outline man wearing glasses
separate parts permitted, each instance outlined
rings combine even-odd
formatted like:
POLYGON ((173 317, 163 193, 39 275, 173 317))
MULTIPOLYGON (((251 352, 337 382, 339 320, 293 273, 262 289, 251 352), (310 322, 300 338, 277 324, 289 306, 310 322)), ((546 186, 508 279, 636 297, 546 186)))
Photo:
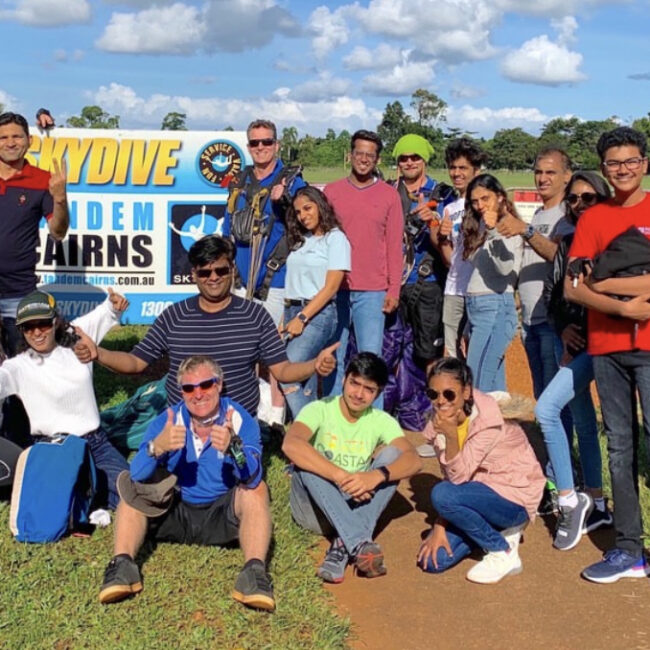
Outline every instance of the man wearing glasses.
MULTIPOLYGON (((330 394, 341 394, 343 382, 343 371, 350 328, 354 328, 357 350, 361 352, 366 351, 381 355, 385 315, 396 310, 399 300, 403 263, 402 250, 403 219, 400 199, 396 190, 379 178, 376 172, 383 144, 376 133, 360 129, 351 137, 351 170, 349 176, 326 186, 325 193, 332 205, 351 244, 351 270, 344 279, 337 296, 338 324, 340 347, 337 352, 338 367, 335 384, 330 394)), ((377 405, 381 407, 383 402, 380 394, 377 405)))
MULTIPOLYGON (((235 245, 235 263, 241 286, 237 293, 250 299, 257 299, 265 306, 276 326, 280 325, 284 311, 285 263, 289 252, 285 228, 285 212, 290 204, 291 196, 305 184, 295 168, 286 168, 278 158, 279 144, 276 127, 273 122, 259 119, 250 123, 247 129, 248 149, 254 164, 245 168, 230 186, 230 193, 223 228, 224 236, 231 238, 235 245)), ((272 402, 271 409, 263 417, 270 424, 284 424, 284 400, 278 385, 271 377, 272 402)))
POLYGON ((262 478, 259 426, 240 404, 222 395, 223 371, 210 357, 197 355, 182 360, 176 377, 182 400, 159 415, 150 425, 129 470, 123 471, 118 478, 118 489, 121 499, 116 513, 114 555, 107 567, 98 599, 105 604, 120 601, 142 590, 142 580, 139 568, 134 559, 146 537, 161 542, 206 545, 223 545, 238 541, 246 561, 235 583, 232 597, 247 606, 270 611, 275 607, 272 586, 265 564, 271 535, 271 523, 268 490, 262 478))
MULTIPOLYGON (((636 396, 638 392, 646 432, 650 424, 650 274, 624 277, 613 277, 596 282, 582 276, 565 279, 565 297, 588 308, 588 352, 593 358, 594 371, 602 412, 604 429, 608 440, 609 464, 614 502, 615 547, 605 553, 603 559, 583 570, 582 577, 597 583, 611 583, 623 578, 645 577, 650 571, 644 556, 643 535, 638 489, 638 446, 636 396), (615 297, 628 296, 627 302, 615 297)), ((592 260, 604 252, 615 238, 634 227, 650 239, 650 196, 640 187, 648 168, 645 135, 628 127, 619 127, 603 134, 596 145, 603 174, 614 189, 614 198, 588 209, 580 218, 569 254, 569 266, 576 259, 592 260)))
POLYGON ((220 364, 225 374, 224 393, 239 403, 252 415, 256 416, 259 400, 259 387, 255 370, 258 363, 263 362, 278 381, 290 383, 304 381, 315 372, 327 376, 334 368, 335 362, 333 354, 336 344, 322 351, 316 359, 299 363, 287 361, 284 345, 270 316, 262 306, 232 294, 231 290, 234 266, 234 248, 230 241, 216 235, 209 235, 194 243, 188 253, 194 280, 197 284, 199 294, 171 305, 157 318, 143 339, 129 352, 110 350, 95 346, 87 337, 83 335, 83 349, 76 348, 81 361, 95 360, 112 370, 127 374, 141 373, 152 363, 166 355, 169 359, 169 371, 166 386, 170 406, 181 400, 181 392, 175 378, 182 360, 193 354, 207 355, 220 364))

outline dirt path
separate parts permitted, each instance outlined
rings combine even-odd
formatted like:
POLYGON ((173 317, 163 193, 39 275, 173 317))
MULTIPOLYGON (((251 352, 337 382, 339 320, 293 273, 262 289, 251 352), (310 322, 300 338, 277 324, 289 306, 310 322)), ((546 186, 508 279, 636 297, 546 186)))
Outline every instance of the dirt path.
MULTIPOLYGON (((420 538, 431 526, 431 513, 428 493, 440 473, 437 460, 425 460, 423 473, 403 483, 387 514, 390 522, 376 537, 385 552, 388 576, 372 580, 360 579, 349 570, 343 584, 327 587, 335 595, 342 613, 350 616, 355 630, 352 648, 378 650, 433 648, 476 649, 490 648, 625 649, 650 650, 650 580, 622 580, 612 585, 594 585, 579 578, 581 569, 600 558, 602 550, 610 546, 613 539, 612 531, 599 531, 583 539, 577 548, 563 554, 551 547, 552 518, 538 519, 525 533, 520 552, 524 567, 523 573, 493 586, 476 585, 465 580, 465 574, 474 563, 473 559, 465 560, 443 575, 426 575, 416 567, 415 560, 420 538)), ((530 395, 532 391, 523 349, 517 338, 508 353, 508 384, 511 391, 530 395)))

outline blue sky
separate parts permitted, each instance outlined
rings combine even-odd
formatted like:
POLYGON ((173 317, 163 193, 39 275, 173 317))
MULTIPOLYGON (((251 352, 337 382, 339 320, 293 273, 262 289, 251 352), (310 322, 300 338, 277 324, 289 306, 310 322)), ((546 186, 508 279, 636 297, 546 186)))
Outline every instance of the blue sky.
POLYGON ((449 105, 446 124, 490 137, 496 129, 520 126, 534 134, 552 117, 575 115, 583 119, 602 119, 616 114, 625 123, 650 112, 650 0, 361 0, 346 2, 253 0, 0 0, 0 31, 6 62, 0 81, 0 102, 32 119, 37 107, 48 106, 61 124, 87 104, 97 104, 121 118, 121 127, 158 129, 164 114, 173 110, 186 113, 189 129, 244 128, 254 117, 269 117, 281 127, 296 126, 301 134, 321 135, 328 129, 375 128, 387 103, 398 100, 407 108, 413 91, 423 87, 440 95, 449 105))

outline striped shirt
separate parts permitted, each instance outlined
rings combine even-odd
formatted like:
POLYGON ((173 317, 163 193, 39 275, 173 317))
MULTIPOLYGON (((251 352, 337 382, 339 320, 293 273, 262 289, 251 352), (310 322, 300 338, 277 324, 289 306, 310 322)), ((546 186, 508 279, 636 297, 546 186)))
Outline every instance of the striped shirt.
POLYGON ((239 402, 252 416, 256 414, 259 401, 259 389, 255 366, 260 361, 269 366, 287 360, 284 345, 271 318, 263 306, 236 296, 225 309, 215 313, 204 312, 199 306, 199 295, 170 305, 155 321, 142 341, 133 348, 132 353, 149 364, 168 353, 169 359, 169 373, 166 384, 168 403, 172 405, 182 401, 182 395, 176 381, 178 367, 185 358, 194 355, 206 355, 212 357, 222 368, 224 375, 224 394, 239 402))

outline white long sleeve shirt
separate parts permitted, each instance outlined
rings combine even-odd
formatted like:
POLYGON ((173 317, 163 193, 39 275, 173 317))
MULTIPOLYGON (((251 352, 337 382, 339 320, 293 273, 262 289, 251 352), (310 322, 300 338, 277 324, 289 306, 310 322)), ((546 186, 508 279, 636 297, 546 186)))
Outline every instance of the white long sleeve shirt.
MULTIPOLYGON (((57 345, 49 354, 40 354, 30 349, 4 362, 0 368, 0 399, 15 394, 21 398, 29 419, 31 434, 51 436, 59 432, 80 436, 97 429, 100 422, 99 413, 93 389, 93 363, 84 364, 79 361, 72 349, 57 345)), ((79 326, 95 342, 100 342, 109 330, 119 322, 121 312, 114 312, 109 299, 87 314, 74 320, 73 325, 79 326)))

